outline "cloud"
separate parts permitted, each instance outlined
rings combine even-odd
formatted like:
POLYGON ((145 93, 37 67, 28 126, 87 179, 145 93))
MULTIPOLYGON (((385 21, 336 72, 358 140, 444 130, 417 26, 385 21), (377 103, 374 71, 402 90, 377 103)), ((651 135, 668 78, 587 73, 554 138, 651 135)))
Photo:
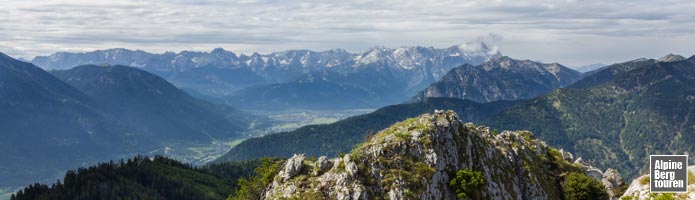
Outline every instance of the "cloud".
POLYGON ((410 1, 392 0, 373 1, 363 0, 350 1, 328 0, 284 1, 276 0, 241 0, 231 1, 203 0, 199 1, 167 0, 142 1, 136 0, 107 1, 67 0, 41 1, 0 0, 6 8, 0 11, 0 49, 14 56, 29 58, 58 51, 83 51, 119 47, 138 49, 156 52, 186 50, 207 50, 218 47, 245 53, 256 51, 265 52, 299 48, 320 50, 334 48, 343 48, 353 51, 360 51, 375 45, 391 46, 418 45, 443 47, 476 40, 483 41, 499 47, 502 53, 515 57, 572 64, 609 63, 625 58, 658 56, 670 52, 686 54, 695 53, 695 2, 687 0, 668 0, 662 1, 628 0, 605 1, 593 0, 497 0, 493 1, 483 0, 414 0, 410 1))

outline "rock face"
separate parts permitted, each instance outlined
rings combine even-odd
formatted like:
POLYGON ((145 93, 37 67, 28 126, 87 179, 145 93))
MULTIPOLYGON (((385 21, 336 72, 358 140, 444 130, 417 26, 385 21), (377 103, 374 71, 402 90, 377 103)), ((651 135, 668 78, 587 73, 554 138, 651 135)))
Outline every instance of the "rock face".
POLYGON ((294 156, 289 159, 285 165, 283 170, 281 171, 280 172, 278 176, 284 181, 285 181, 291 178, 301 171, 303 167, 303 163, 305 159, 306 158, 304 154, 297 155, 295 154, 294 156))
POLYGON ((297 156, 290 158, 284 169, 301 169, 299 173, 288 176, 283 170, 266 190, 264 199, 294 198, 305 199, 373 199, 377 198, 402 199, 457 199, 456 191, 448 185, 458 170, 469 170, 481 174, 485 181, 480 188, 466 195, 475 199, 563 199, 561 183, 563 174, 568 171, 582 172, 584 167, 579 164, 572 164, 565 159, 567 155, 535 139, 532 133, 523 131, 517 132, 506 131, 496 135, 490 133, 489 128, 459 121, 457 114, 451 111, 435 111, 435 114, 427 114, 398 123, 376 134, 344 156, 332 159, 328 162, 333 164, 330 169, 323 171, 326 161, 320 158, 317 162, 297 162, 297 156), (302 163, 303 167, 297 167, 297 163, 302 163))
POLYGON ((468 64, 455 68, 442 77, 442 80, 431 85, 414 97, 414 100, 421 100, 427 97, 444 97, 468 99, 478 102, 487 102, 501 100, 508 100, 527 99, 545 94, 555 89, 569 85, 578 79, 581 75, 581 73, 556 63, 548 64, 540 63, 527 60, 517 60, 502 56, 476 66, 468 64))
MULTIPOLYGON (((610 168, 604 172, 600 169, 583 162, 582 158, 578 158, 573 162, 580 164, 584 167, 584 172, 589 176, 601 182, 606 190, 610 199, 612 200, 616 200, 622 195, 624 191, 627 187, 623 181, 621 174, 617 170, 610 168)), ((561 152, 565 152, 562 149, 561 152)), ((567 151, 566 154, 570 154, 567 151)))
POLYGON ((314 175, 317 175, 324 172, 332 167, 332 162, 328 160, 329 159, 325 156, 320 156, 315 164, 316 168, 315 172, 314 170, 314 175))
MULTIPOLYGON (((649 174, 646 174, 634 179, 623 195, 620 199, 624 199, 645 200, 659 197, 664 194, 650 193, 649 178, 649 174)), ((672 194, 674 199, 695 199, 695 180, 691 180, 695 175, 695 166, 688 166, 688 192, 686 193, 672 194)))
POLYGON ((611 199, 616 199, 622 194, 617 194, 621 191, 619 190, 624 187, 624 183, 621 176, 618 172, 617 170, 611 169, 609 168, 604 174, 603 172, 603 177, 601 181, 604 185, 611 199))

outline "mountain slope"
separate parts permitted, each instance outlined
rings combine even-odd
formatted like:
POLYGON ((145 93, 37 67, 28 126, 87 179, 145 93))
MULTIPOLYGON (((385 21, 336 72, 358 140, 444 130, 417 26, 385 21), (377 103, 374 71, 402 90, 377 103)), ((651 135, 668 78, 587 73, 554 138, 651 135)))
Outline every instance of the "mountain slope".
POLYGON ((426 97, 443 97, 469 99, 478 102, 487 102, 499 100, 508 100, 527 99, 545 94, 555 89, 566 86, 578 79, 581 74, 580 73, 556 63, 550 64, 539 63, 527 60, 515 60, 504 56, 493 59, 478 66, 468 65, 463 65, 453 69, 443 76, 441 80, 431 85, 423 91, 419 92, 414 100, 420 100, 426 97))
MULTIPOLYGON (((640 171, 647 161, 650 154, 676 154, 695 151, 695 124, 691 119, 695 118, 695 74, 695 63, 683 60, 672 62, 656 62, 652 60, 640 60, 611 66, 600 72, 585 78, 587 83, 583 88, 569 88, 556 90, 550 94, 517 105, 490 118, 485 124, 507 130, 531 130, 550 144, 575 152, 578 156, 603 168, 609 167, 618 169, 626 177, 631 178, 640 171)), ((586 82, 582 80, 576 84, 586 82)))
POLYGON ((140 133, 121 124, 106 112, 100 109, 98 105, 84 94, 34 65, 16 60, 0 53, 0 111, 0 134, 3 138, 0 142, 0 162, 4 163, 0 167, 0 187, 23 185, 33 181, 45 181, 68 167, 91 162, 103 157, 110 157, 149 148, 147 144, 152 142, 140 133))
MULTIPOLYGON (((240 133, 248 127, 248 122, 231 122, 220 113, 213 111, 214 105, 192 97, 172 85, 162 78, 139 69, 123 66, 104 66, 87 65, 75 67, 69 70, 53 71, 52 74, 85 93, 100 105, 106 108, 121 120, 130 126, 164 140, 180 140, 207 141, 211 139, 225 139, 241 137, 240 133)), ((238 112, 239 116, 245 113, 238 112)))
POLYGON ((260 199, 376 199, 380 198, 399 199, 570 199, 604 199, 609 198, 602 184, 586 175, 581 164, 570 164, 561 152, 534 138, 532 133, 523 131, 494 134, 489 132, 489 128, 462 123, 454 112, 435 111, 435 115, 427 114, 400 122, 376 134, 344 156, 332 159, 320 158, 316 161, 306 161, 304 155, 296 155, 289 159, 270 185, 260 199))
POLYGON ((501 101, 482 104, 467 100, 439 98, 429 98, 421 102, 388 106, 368 114, 352 117, 328 125, 314 125, 306 126, 290 132, 284 132, 246 140, 233 148, 217 161, 243 160, 264 157, 288 157, 297 152, 303 152, 310 156, 328 155, 333 156, 349 151, 353 146, 361 142, 371 134, 388 127, 391 124, 404 119, 417 116, 435 109, 448 109, 463 113, 462 119, 468 121, 479 122, 496 113, 516 103, 511 101, 501 101))

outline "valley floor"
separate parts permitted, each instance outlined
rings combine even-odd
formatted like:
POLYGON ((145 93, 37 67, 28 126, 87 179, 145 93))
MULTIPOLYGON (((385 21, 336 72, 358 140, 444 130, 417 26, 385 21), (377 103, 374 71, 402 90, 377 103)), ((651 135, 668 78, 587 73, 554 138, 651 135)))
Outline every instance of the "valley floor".
MULTIPOLYGON (((266 116, 275 122, 273 125, 267 128, 249 131, 243 134, 251 137, 259 137, 264 135, 287 131, 291 131, 303 126, 318 124, 328 124, 350 117, 367 113, 374 111, 373 109, 357 109, 353 110, 303 110, 281 111, 247 111, 257 115, 266 116)), ((178 160, 185 163, 190 163, 194 165, 202 165, 214 160, 223 155, 235 146, 246 139, 232 139, 230 140, 215 140, 209 143, 203 144, 192 144, 188 143, 168 144, 163 148, 155 149, 147 154, 155 154, 167 156, 178 160)))
POLYGON ((156 149, 148 153, 150 155, 163 155, 180 161, 184 163, 190 163, 194 165, 201 165, 214 160, 223 155, 232 148, 245 140, 246 139, 232 139, 230 140, 215 140, 206 144, 191 144, 187 143, 169 144, 162 148, 156 149))
POLYGON ((261 116, 266 116, 275 122, 271 127, 259 130, 250 131, 247 135, 253 137, 257 137, 274 133, 291 131, 306 125, 323 124, 328 124, 350 117, 369 113, 374 111, 377 109, 353 109, 349 110, 295 110, 279 111, 257 110, 246 110, 247 112, 261 116))

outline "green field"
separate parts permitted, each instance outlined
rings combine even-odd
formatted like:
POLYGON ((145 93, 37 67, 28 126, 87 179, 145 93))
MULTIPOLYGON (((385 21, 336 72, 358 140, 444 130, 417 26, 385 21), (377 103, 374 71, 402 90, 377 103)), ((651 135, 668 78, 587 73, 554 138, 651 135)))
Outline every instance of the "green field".
POLYGON ((339 120, 338 118, 334 118, 322 117, 320 118, 315 118, 308 122, 293 122, 285 123, 274 126, 270 128, 271 132, 276 132, 291 131, 306 125, 323 124, 329 124, 335 122, 339 120))
POLYGON ((196 144, 174 143, 166 144, 166 147, 160 148, 149 152, 149 154, 153 154, 164 155, 176 159, 185 163, 190 163, 196 165, 204 164, 215 159, 224 154, 230 149, 246 139, 235 139, 233 140, 215 140, 209 143, 201 144, 196 144))

